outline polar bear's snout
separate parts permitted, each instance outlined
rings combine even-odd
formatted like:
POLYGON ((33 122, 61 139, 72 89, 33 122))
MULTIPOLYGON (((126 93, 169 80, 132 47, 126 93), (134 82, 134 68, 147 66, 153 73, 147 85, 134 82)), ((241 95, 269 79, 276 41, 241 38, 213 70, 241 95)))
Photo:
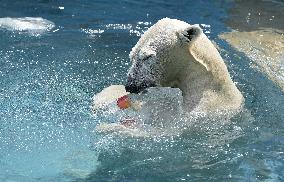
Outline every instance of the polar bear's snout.
POLYGON ((149 87, 153 87, 157 86, 157 81, 159 77, 160 71, 159 72, 160 67, 156 59, 155 51, 154 51, 150 49, 144 51, 140 51, 137 53, 135 53, 135 56, 132 56, 132 65, 128 73, 127 78, 127 82, 125 86, 127 92, 134 93, 138 93, 149 87))
POLYGON ((142 91, 147 88, 151 87, 155 87, 157 85, 153 82, 149 81, 150 82, 144 81, 140 84, 136 84, 134 80, 130 77, 129 77, 125 86, 126 91, 132 93, 138 93, 142 91))
POLYGON ((134 84, 130 81, 131 82, 127 82, 127 85, 126 83, 125 88, 126 92, 135 93, 139 93, 143 88, 142 87, 135 84, 134 84))

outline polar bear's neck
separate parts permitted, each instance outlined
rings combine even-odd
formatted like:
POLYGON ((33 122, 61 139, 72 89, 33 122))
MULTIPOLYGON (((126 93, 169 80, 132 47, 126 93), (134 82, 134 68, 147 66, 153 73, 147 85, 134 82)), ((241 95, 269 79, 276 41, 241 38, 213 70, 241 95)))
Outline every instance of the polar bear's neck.
POLYGON ((169 62, 165 65, 166 85, 180 88, 183 94, 184 101, 186 110, 191 111, 212 111, 228 109, 235 109, 239 108, 243 100, 242 94, 239 91, 231 79, 225 63, 217 50, 208 38, 203 34, 201 34, 196 41, 192 43, 189 47, 179 47, 169 54, 169 62))
POLYGON ((203 97, 204 92, 211 89, 211 83, 213 80, 209 73, 200 65, 193 62, 190 63, 192 64, 188 64, 180 73, 178 78, 179 78, 176 86, 182 90, 184 100, 185 108, 190 111, 200 107, 200 103, 203 97))
POLYGON ((242 101, 242 96, 234 84, 230 79, 226 79, 220 80, 219 76, 212 72, 207 71, 205 67, 193 61, 189 61, 188 63, 180 73, 176 82, 176 86, 182 90, 184 101, 185 107, 187 111, 200 111, 204 112, 218 110, 228 109, 236 109, 235 107, 239 106, 242 101))

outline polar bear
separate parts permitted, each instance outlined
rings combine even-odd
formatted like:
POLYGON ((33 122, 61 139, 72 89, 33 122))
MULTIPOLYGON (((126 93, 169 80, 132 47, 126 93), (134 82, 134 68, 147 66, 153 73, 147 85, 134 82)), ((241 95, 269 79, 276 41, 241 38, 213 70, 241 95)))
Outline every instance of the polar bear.
POLYGON ((188 24, 182 21, 174 19, 164 18, 151 27, 140 39, 136 45, 132 50, 129 57, 132 61, 132 65, 128 73, 128 78, 126 86, 126 91, 136 93, 148 87, 156 86, 171 87, 175 87, 180 88, 183 94, 185 109, 188 111, 197 110, 206 112, 219 110, 236 109, 241 106, 243 99, 242 95, 233 82, 223 61, 218 51, 198 26, 188 24))
POLYGON ((208 112, 220 110, 233 110, 237 109, 241 106, 243 99, 242 95, 233 82, 223 61, 218 51, 198 26, 194 26, 175 19, 164 18, 147 30, 130 53, 130 58, 132 61, 132 65, 129 71, 126 87, 126 91, 137 93, 146 88, 155 86, 172 87, 180 88, 183 94, 185 109, 190 112, 194 110, 197 111, 208 112))
POLYGON ((132 66, 129 70, 125 87, 121 86, 111 87, 103 90, 99 95, 103 95, 107 97, 100 99, 99 103, 95 100, 99 98, 95 96, 94 103, 94 110, 104 103, 110 103, 110 100, 114 100, 113 95, 122 95, 126 93, 138 93, 150 87, 173 87, 178 88, 182 91, 183 101, 183 107, 186 112, 195 112, 212 113, 225 110, 237 110, 241 107, 243 100, 243 96, 230 77, 229 73, 225 64, 219 53, 210 40, 206 36, 198 25, 191 25, 182 21, 174 19, 164 18, 159 21, 148 29, 133 48, 130 54, 130 58, 132 62, 132 66))

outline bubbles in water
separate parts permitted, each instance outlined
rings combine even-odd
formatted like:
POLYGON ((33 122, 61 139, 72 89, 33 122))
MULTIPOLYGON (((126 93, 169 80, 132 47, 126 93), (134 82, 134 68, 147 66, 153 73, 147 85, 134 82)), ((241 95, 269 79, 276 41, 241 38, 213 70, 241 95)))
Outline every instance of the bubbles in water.
POLYGON ((90 29, 92 28, 86 29, 80 29, 85 33, 90 35, 90 37, 96 37, 96 35, 103 34, 101 33, 112 31, 114 30, 119 31, 129 31, 127 32, 131 35, 135 35, 139 37, 151 26, 151 22, 137 22, 137 24, 109 24, 99 27, 101 28, 95 29, 90 29))

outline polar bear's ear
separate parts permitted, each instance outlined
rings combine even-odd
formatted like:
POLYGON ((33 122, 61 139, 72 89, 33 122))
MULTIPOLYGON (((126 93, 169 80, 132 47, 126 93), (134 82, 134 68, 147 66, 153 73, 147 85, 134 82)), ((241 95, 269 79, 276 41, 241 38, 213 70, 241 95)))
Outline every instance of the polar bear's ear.
POLYGON ((194 26, 190 26, 184 30, 183 30, 179 32, 177 32, 179 38, 183 41, 187 42, 191 42, 195 40, 202 32, 201 28, 199 26, 195 25, 194 26))

